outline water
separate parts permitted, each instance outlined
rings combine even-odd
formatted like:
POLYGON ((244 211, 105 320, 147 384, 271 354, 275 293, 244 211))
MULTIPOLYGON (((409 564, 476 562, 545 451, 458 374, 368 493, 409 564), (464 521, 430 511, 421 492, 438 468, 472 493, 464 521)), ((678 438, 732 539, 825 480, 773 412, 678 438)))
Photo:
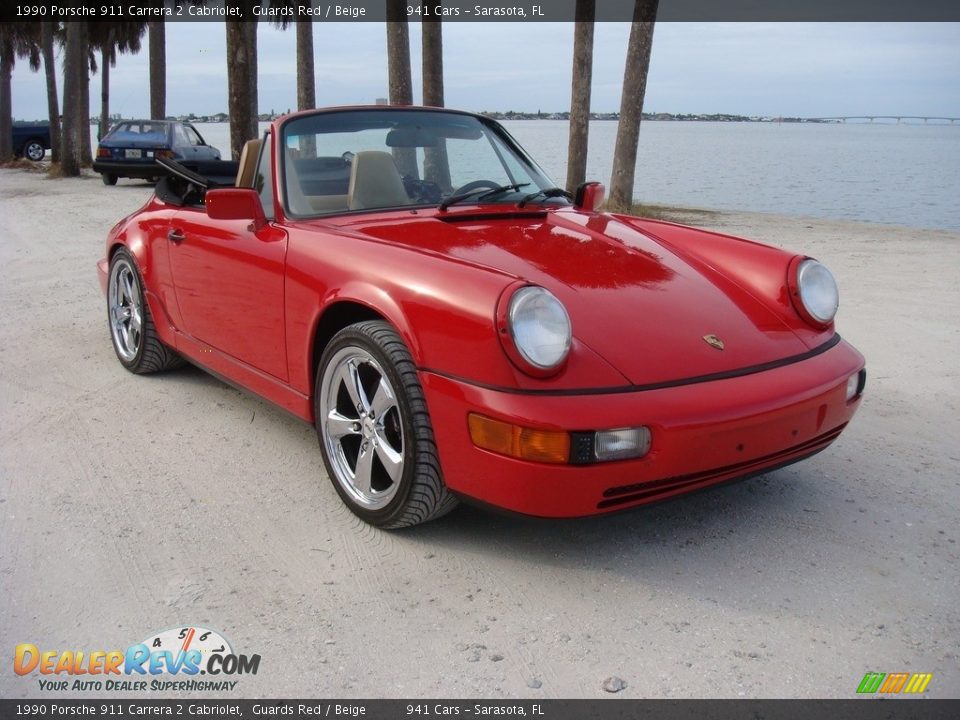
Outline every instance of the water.
MULTIPOLYGON (((662 122, 650 121, 642 123, 634 195, 642 203, 847 219, 928 228, 960 230, 960 125, 886 124, 813 124, 662 122)), ((503 123, 557 184, 566 182, 567 121, 508 121, 503 123)), ((612 121, 591 122, 587 177, 609 184, 617 123, 612 121)), ((197 124, 198 129, 208 142, 229 155, 229 126, 225 124, 197 124)))

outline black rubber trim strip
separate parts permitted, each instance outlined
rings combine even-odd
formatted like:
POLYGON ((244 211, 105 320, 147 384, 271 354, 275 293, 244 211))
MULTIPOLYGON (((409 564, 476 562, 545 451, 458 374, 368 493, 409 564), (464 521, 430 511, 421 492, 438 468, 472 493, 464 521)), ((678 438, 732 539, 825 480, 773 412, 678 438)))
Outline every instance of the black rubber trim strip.
POLYGON ((547 390, 510 388, 473 381, 459 376, 424 367, 419 368, 420 372, 425 372, 476 387, 508 394, 535 396, 572 396, 622 394, 664 389, 746 376, 782 367, 812 358, 825 352, 841 342, 840 334, 834 334, 830 339, 816 348, 800 354, 777 360, 733 370, 650 384, 594 388, 558 389, 547 390))
POLYGON ((457 223, 474 223, 488 221, 497 221, 527 219, 543 219, 547 217, 546 211, 524 211, 496 212, 491 211, 479 213, 463 213, 448 215, 438 216, 434 219, 450 224, 457 223))

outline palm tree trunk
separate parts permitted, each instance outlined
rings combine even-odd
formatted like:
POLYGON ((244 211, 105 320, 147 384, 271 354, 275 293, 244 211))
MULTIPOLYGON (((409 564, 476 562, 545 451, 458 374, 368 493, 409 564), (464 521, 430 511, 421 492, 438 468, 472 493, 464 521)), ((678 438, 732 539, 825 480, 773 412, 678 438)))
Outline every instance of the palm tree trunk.
POLYGON ((150 107, 151 119, 164 119, 166 115, 165 107, 166 95, 166 65, 165 42, 165 25, 163 21, 153 21, 148 24, 149 40, 149 53, 150 107))
POLYGON ((48 21, 41 23, 41 51, 43 58, 46 80, 51 149, 51 162, 60 162, 60 138, 61 134, 59 104, 57 90, 57 76, 53 44, 53 37, 54 23, 48 21))
POLYGON ((653 36, 658 0, 636 0, 626 59, 619 122, 614 154, 610 191, 609 206, 614 209, 627 210, 633 204, 633 193, 639 132, 653 36))
POLYGON ((314 62, 313 22, 310 18, 297 20, 296 27, 297 86, 297 105, 299 111, 316 108, 315 70, 314 62))
POLYGON ((387 0, 387 41, 389 96, 389 102, 393 105, 413 105, 408 28, 405 9, 406 5, 405 0, 387 0))
POLYGON ((228 73, 228 96, 230 121, 231 155, 234 160, 238 160, 244 144, 249 140, 258 137, 257 98, 257 22, 226 21, 226 30, 228 73))
POLYGON ((587 160, 591 97, 593 43, 595 12, 595 0, 577 0, 575 14, 574 48, 573 59, 571 101, 569 125, 568 162, 566 185, 567 190, 572 193, 585 181, 587 160))
POLYGON ((79 77, 81 84, 80 103, 82 107, 81 131, 78 136, 80 151, 79 159, 82 167, 92 166, 92 157, 90 137, 90 119, 91 115, 90 104, 90 64, 89 31, 86 31, 84 41, 84 55, 85 61, 79 77))
POLYGON ((88 72, 87 43, 87 26, 85 22, 74 21, 65 24, 66 30, 64 61, 64 107, 66 111, 64 115, 61 142, 61 171, 64 176, 79 176, 81 163, 80 152, 81 147, 80 134, 87 121, 82 118, 81 94, 83 87, 82 77, 88 72))
MULTIPOLYGON (((413 105, 408 29, 405 0, 387 0, 386 11, 389 104, 394 105, 413 105)), ((419 177, 415 148, 393 148, 393 156, 401 175, 415 178, 419 177)))
POLYGON ((423 105, 433 107, 444 107, 443 55, 442 46, 442 21, 432 15, 430 19, 424 19, 422 23, 422 64, 423 86, 423 105))
POLYGON ((13 158, 12 135, 12 97, 11 88, 12 74, 15 57, 11 30, 7 28, 0 28, 0 162, 10 162, 13 158))
MULTIPOLYGON (((443 57, 442 42, 442 23, 439 18, 433 16, 422 21, 422 55, 423 105, 433 107, 444 107, 443 57)), ((424 149, 424 179, 435 182, 444 193, 452 191, 448 157, 445 140, 440 138, 436 147, 428 147, 424 149)))
POLYGON ((109 127, 109 86, 110 64, 108 51, 104 48, 101 52, 101 104, 100 121, 97 136, 98 141, 105 135, 109 127))

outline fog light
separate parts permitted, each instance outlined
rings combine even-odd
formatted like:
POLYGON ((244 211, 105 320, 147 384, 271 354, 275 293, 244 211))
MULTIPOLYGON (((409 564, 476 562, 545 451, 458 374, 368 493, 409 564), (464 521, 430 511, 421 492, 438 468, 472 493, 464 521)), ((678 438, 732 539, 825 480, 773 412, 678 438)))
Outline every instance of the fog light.
POLYGON ((648 427, 638 427, 595 432, 594 451, 597 461, 605 461, 618 460, 641 457, 649 451, 651 442, 651 435, 648 427))
POLYGON ((848 402, 860 395, 861 395, 865 387, 866 377, 866 369, 861 369, 858 373, 849 377, 846 386, 846 400, 848 402))

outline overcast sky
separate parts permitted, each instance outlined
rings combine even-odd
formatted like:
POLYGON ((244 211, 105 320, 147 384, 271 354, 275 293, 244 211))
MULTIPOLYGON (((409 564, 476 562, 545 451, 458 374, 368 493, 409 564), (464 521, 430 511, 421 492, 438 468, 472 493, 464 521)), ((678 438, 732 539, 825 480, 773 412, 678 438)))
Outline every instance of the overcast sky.
MULTIPOLYGON (((960 23, 881 24, 803 23, 659 23, 656 28, 644 110, 652 112, 707 113, 806 117, 877 114, 960 117, 960 23)), ((456 22, 443 25, 446 105, 467 110, 559 111, 569 107, 573 23, 478 23, 456 22)), ((382 23, 363 22, 314 25, 318 105, 369 103, 386 96, 385 28, 382 23)), ((167 25, 167 114, 210 114, 227 110, 224 26, 219 22, 174 22, 167 25)), ((259 111, 285 111, 296 106, 295 35, 261 23, 259 30, 259 111)), ((601 23, 596 26, 592 110, 599 112, 618 110, 629 24, 601 23)), ((146 37, 140 55, 120 57, 111 74, 111 112, 131 117, 149 113, 146 37)), ((22 60, 13 74, 13 114, 18 120, 47 117, 43 73, 33 74, 22 60)), ((420 24, 410 23, 415 102, 420 100, 420 24)), ((99 114, 99 75, 91 79, 91 114, 99 114)))

